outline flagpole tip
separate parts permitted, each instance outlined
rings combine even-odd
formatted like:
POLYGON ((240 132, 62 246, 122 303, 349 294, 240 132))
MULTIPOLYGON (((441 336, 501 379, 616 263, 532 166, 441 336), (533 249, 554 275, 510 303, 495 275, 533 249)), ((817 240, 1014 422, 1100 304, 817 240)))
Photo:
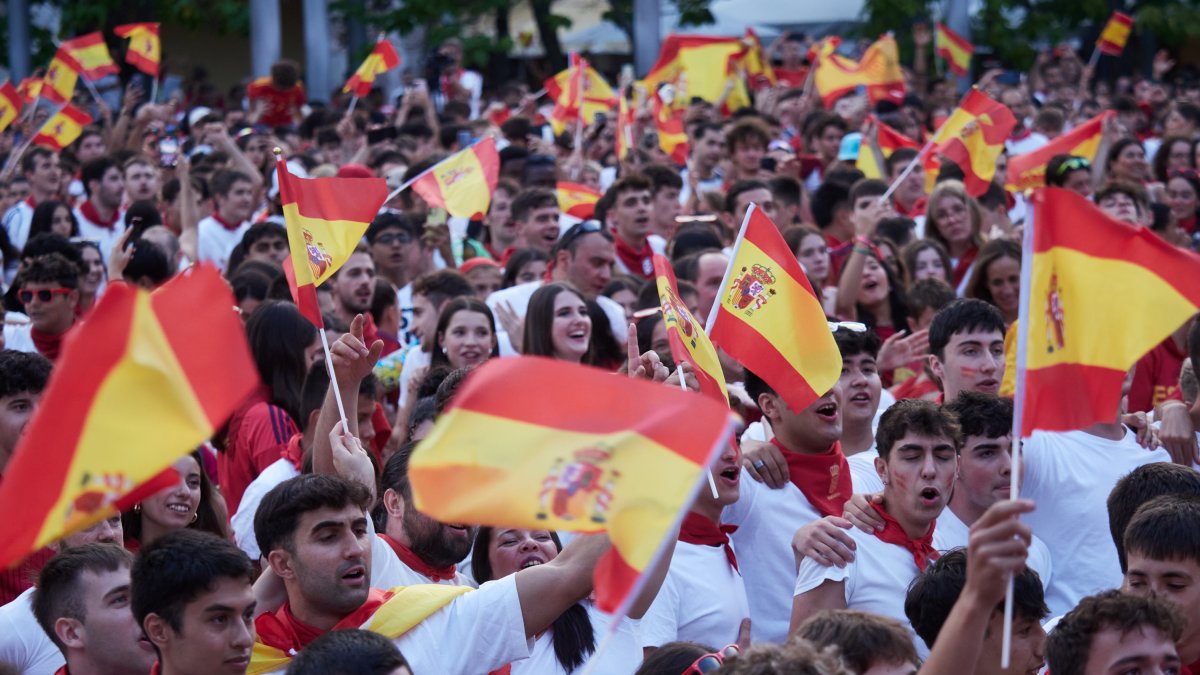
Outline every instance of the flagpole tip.
POLYGON ((275 155, 276 159, 280 158, 282 154, 282 149, 277 146, 272 149, 273 154, 275 155))

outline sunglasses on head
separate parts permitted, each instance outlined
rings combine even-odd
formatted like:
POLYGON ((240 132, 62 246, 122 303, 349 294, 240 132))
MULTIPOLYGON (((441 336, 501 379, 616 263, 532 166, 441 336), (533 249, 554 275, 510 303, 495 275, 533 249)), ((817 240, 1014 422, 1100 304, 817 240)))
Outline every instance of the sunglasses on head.
POLYGON ((1080 157, 1071 157, 1059 166, 1056 172, 1057 176, 1061 177, 1070 171, 1090 169, 1090 163, 1086 158, 1080 157))
POLYGON ((726 660, 735 658, 741 654, 741 649, 735 644, 730 644, 723 648, 717 652, 706 654, 697 659, 690 667, 681 674, 684 675, 701 675, 715 671, 723 665, 726 660))
POLYGON ((868 327, 864 323, 858 322, 838 322, 828 321, 827 324, 832 333, 844 329, 856 333, 862 333, 867 331, 868 327))
POLYGON ((575 225, 568 229, 561 237, 556 247, 561 250, 571 243, 574 240, 584 235, 604 231, 604 226, 599 220, 586 220, 575 225))
POLYGON ((28 304, 36 296, 40 302, 49 302, 54 295, 61 295, 69 294, 73 289, 64 288, 60 288, 29 290, 22 290, 18 292, 18 298, 22 304, 28 304))
POLYGON ((1171 178, 1183 178, 1190 181, 1196 181, 1200 180, 1200 174, 1194 169, 1189 168, 1187 169, 1176 169, 1178 168, 1169 170, 1168 177, 1171 178))

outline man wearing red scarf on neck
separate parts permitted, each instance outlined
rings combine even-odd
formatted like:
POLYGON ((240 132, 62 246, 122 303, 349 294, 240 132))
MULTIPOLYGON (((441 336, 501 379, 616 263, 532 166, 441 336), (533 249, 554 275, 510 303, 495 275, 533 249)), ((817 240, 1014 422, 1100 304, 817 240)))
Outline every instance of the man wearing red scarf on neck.
POLYGON ((620 179, 611 186, 603 199, 610 204, 606 217, 615 235, 616 257, 616 271, 645 280, 654 280, 652 257, 655 253, 665 253, 665 242, 657 237, 652 241, 650 236, 654 226, 652 215, 653 197, 653 186, 650 180, 640 175, 634 174, 620 179))
MULTIPOLYGON (((955 483, 961 432, 955 417, 932 402, 904 399, 883 414, 876 436, 880 457, 876 459, 876 468, 884 484, 884 506, 873 506, 886 525, 869 534, 854 529, 849 532, 855 543, 855 560, 844 567, 827 567, 820 562, 806 557, 799 561, 791 619, 792 632, 817 611, 828 609, 858 609, 890 617, 909 625, 904 609, 906 588, 939 555, 932 544, 935 521, 947 504, 955 483)), ((924 643, 914 639, 920 657, 929 655, 924 643)))
POLYGON ((35 350, 52 361, 56 361, 61 351, 63 339, 76 322, 76 310, 79 300, 79 268, 59 253, 52 253, 34 258, 18 277, 17 282, 19 289, 17 296, 22 303, 30 321, 29 325, 16 326, 10 347, 30 351, 35 350), (28 347, 31 342, 34 349, 23 348, 28 347))
POLYGON ((81 177, 87 197, 74 211, 80 237, 97 241, 106 264, 111 251, 125 230, 122 211, 120 207, 124 197, 124 182, 122 170, 111 157, 101 156, 84 164, 81 170, 81 177))

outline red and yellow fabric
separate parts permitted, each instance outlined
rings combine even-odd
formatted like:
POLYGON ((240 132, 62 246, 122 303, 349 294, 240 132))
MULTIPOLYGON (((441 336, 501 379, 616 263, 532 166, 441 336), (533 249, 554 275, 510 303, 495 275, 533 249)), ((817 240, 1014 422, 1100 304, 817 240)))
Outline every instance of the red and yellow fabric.
POLYGON ((83 128, 94 120, 90 115, 71 104, 65 104, 54 116, 47 120, 32 140, 33 144, 49 148, 57 152, 68 146, 78 138, 82 132, 83 128))
POLYGON ((834 54, 841 44, 841 40, 840 36, 830 36, 817 41, 812 44, 807 52, 806 57, 810 64, 816 64, 819 59, 827 57, 834 54))
POLYGON ((569 122, 573 122, 581 117, 584 124, 590 124, 594 122, 598 114, 607 114, 617 102, 617 94, 609 84, 587 61, 576 53, 571 53, 569 67, 544 82, 547 94, 556 103, 548 120, 556 133, 561 133, 569 122))
POLYGON ((119 37, 130 39, 125 56, 125 61, 147 75, 156 77, 161 59, 161 43, 159 35, 159 22, 145 22, 120 25, 114 28, 114 33, 119 37))
POLYGON ((64 47, 60 47, 48 67, 39 94, 48 101, 61 104, 66 103, 71 100, 82 67, 64 47))
POLYGON ((22 99, 25 103, 32 103, 40 96, 42 88, 44 85, 44 80, 39 77, 30 77, 22 80, 18 86, 17 89, 22 99))
POLYGON ((7 128, 19 115, 23 105, 22 97, 11 81, 6 81, 0 88, 0 132, 7 128))
POLYGON ((683 110, 666 106, 657 91, 652 97, 652 110, 660 148, 667 154, 676 165, 681 166, 686 165, 690 148, 683 122, 683 110))
POLYGON ((889 100, 897 103, 902 102, 906 91, 899 59, 898 47, 894 38, 889 34, 883 36, 869 46, 859 61, 829 51, 818 59, 812 78, 825 106, 830 109, 835 101, 861 86, 866 88, 867 94, 872 104, 882 100, 889 100))
POLYGON ((944 60, 952 73, 959 77, 965 77, 969 74, 971 58, 974 52, 974 46, 966 39, 952 30, 944 24, 939 22, 936 27, 934 42, 936 55, 944 60))
POLYGON ((111 74, 117 74, 119 71, 112 59, 101 33, 97 31, 73 39, 62 43, 61 48, 67 51, 81 65, 80 74, 87 79, 93 81, 111 74))
POLYGON ((309 179, 292 176, 281 156, 276 165, 280 188, 280 198, 287 229, 291 263, 286 265, 294 299, 302 315, 320 329, 323 325, 315 289, 334 275, 351 255, 386 199, 389 190, 383 178, 346 178, 332 177, 309 179))
POLYGON ((601 198, 601 193, 587 186, 577 183, 560 181, 556 185, 556 194, 560 210, 564 213, 580 219, 587 219, 593 216, 596 202, 601 198))
POLYGON ((653 258, 653 262, 663 319, 673 359, 677 363, 686 362, 690 364, 698 380, 701 392, 728 406, 728 396, 723 371, 715 348, 703 328, 679 296, 676 279, 670 262, 663 256, 656 254, 653 258))
POLYGON ((342 89, 343 93, 350 93, 354 96, 361 97, 368 95, 378 75, 382 74, 398 66, 401 60, 391 41, 385 38, 381 38, 370 53, 356 71, 347 81, 342 89))
POLYGON ((771 65, 769 56, 765 52, 760 39, 751 27, 747 27, 743 38, 744 54, 741 58, 741 64, 752 90, 756 92, 777 84, 778 79, 771 65))
POLYGON ((598 563, 595 575, 596 603, 605 612, 623 609, 633 597, 641 573, 652 566, 660 554, 666 534, 681 520, 703 479, 703 471, 722 448, 736 418, 724 404, 659 384, 612 375, 598 369, 540 357, 516 357, 490 360, 472 374, 412 456, 408 470, 417 509, 440 521, 592 533, 607 532, 614 548, 598 563))
POLYGON ((1108 110, 1079 125, 1069 132, 1054 139, 1040 149, 1009 158, 1006 189, 1010 191, 1025 191, 1044 186, 1047 164, 1055 155, 1064 154, 1086 158, 1090 162, 1094 162, 1102 137, 1105 120, 1116 115, 1115 111, 1108 110))
MULTIPOLYGON (((880 151, 886 161, 896 149, 903 148, 919 148, 920 144, 897 131, 893 128, 872 116, 873 121, 876 126, 880 151)), ((862 172, 866 178, 882 179, 884 176, 883 167, 878 166, 875 155, 866 139, 860 144, 855 166, 862 172)))
POLYGON ((831 388, 840 376, 842 362, 819 299, 776 226, 755 204, 747 213, 726 278, 709 314, 707 331, 714 343, 760 377, 778 393, 793 411, 802 411, 831 388))
POLYGON ((162 486, 138 490, 213 434, 259 382, 230 289, 215 269, 204 265, 183 273, 152 294, 123 283, 111 284, 85 322, 69 336, 41 402, 7 468, 0 492, 0 506, 9 514, 22 514, 0 522, 0 569, 60 538, 111 517, 162 486))
POLYGON ((1128 40, 1135 19, 1119 11, 1114 11, 1107 22, 1097 41, 1096 46, 1102 53, 1114 56, 1120 56, 1128 40))
POLYGON ((984 94, 981 90, 973 88, 939 130, 937 143, 931 152, 931 156, 939 155, 959 165, 964 173, 963 182, 969 194, 978 197, 986 191, 995 173, 996 162, 1000 153, 1004 150, 1004 144, 1016 123, 1016 119, 1007 107, 984 94))
POLYGON ((625 92, 621 92, 618 97, 618 105, 615 134, 615 143, 618 160, 623 162, 634 143, 633 135, 634 125, 634 118, 625 92))
POLYGON ((1200 287, 1194 282, 1200 273, 1200 256, 1168 244, 1148 228, 1118 222, 1077 193, 1058 188, 1042 188, 1033 194, 1034 217, 1032 249, 1024 253, 1032 265, 1032 280, 1028 291, 1028 333, 1024 381, 1017 380, 1017 396, 1024 395, 1023 436, 1037 429, 1055 431, 1076 429, 1116 419, 1125 374, 1141 358, 1200 310, 1200 287))
POLYGON ((728 112, 750 105, 749 95, 744 82, 738 72, 747 49, 741 38, 670 34, 663 42, 658 59, 642 81, 647 91, 655 91, 661 84, 670 83, 677 88, 676 105, 683 107, 694 96, 714 104, 721 100, 728 82, 733 81, 733 88, 724 100, 724 111, 728 112))
POLYGON ((499 159, 494 139, 488 137, 458 152, 429 169, 412 184, 412 188, 432 207, 443 207, 452 216, 481 220, 488 211, 491 198, 499 178, 499 159))

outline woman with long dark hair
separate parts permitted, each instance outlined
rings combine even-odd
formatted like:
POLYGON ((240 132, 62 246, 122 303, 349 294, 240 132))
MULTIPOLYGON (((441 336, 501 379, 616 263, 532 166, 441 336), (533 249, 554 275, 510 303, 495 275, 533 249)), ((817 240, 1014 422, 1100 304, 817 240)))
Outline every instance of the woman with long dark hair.
POLYGON ((1016 241, 1004 239, 991 240, 982 247, 971 279, 968 283, 966 297, 980 299, 993 305, 999 309, 1004 318, 1005 325, 1009 326, 1017 319, 1019 311, 1020 289, 1021 247, 1016 241))
POLYGON ((447 301, 443 306, 439 315, 432 347, 430 369, 443 366, 453 369, 475 367, 498 354, 494 316, 484 301, 476 297, 462 296, 447 301))
POLYGON ((220 498, 203 467, 202 459, 198 451, 190 453, 176 461, 173 466, 178 475, 176 483, 144 499, 122 515, 122 521, 127 549, 136 550, 171 532, 181 529, 190 528, 211 533, 224 538, 229 537, 223 505, 217 503, 220 498))
POLYGON ((952 278, 947 280, 961 295, 965 290, 965 282, 970 276, 971 269, 980 248, 984 242, 982 231, 982 213, 977 201, 967 192, 963 183, 954 179, 939 183, 929 198, 927 210, 926 238, 939 242, 950 255, 952 278))
POLYGON ((44 232, 52 232, 68 239, 79 236, 77 221, 69 205, 65 202, 54 200, 40 202, 35 209, 32 216, 29 234, 30 238, 44 232))
POLYGON ((550 357, 575 363, 584 363, 590 347, 593 326, 584 297, 571 284, 560 282, 547 284, 536 290, 530 299, 525 319, 523 347, 524 354, 550 357))

